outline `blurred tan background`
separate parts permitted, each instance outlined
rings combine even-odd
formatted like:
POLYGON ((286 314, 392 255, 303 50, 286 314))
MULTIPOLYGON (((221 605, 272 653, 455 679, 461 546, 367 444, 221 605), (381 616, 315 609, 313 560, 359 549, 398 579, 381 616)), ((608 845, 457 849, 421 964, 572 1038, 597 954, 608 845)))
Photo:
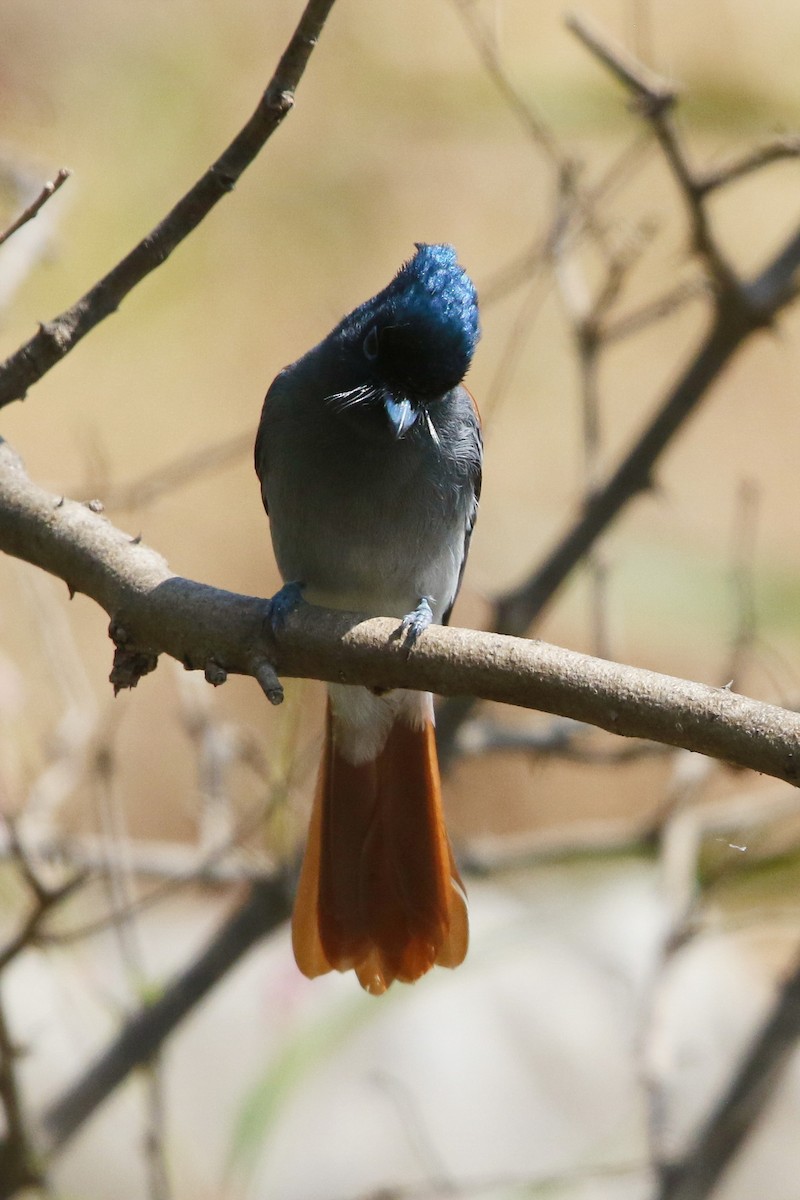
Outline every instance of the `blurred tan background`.
MULTIPOLYGON (((262 397, 276 372, 320 339, 343 314, 385 284, 417 241, 452 241, 481 291, 547 230, 555 205, 555 175, 488 78, 456 5, 445 0, 339 0, 299 90, 295 109, 236 189, 164 265, 0 422, 36 481, 58 493, 103 499, 181 457, 256 430, 262 397)), ((145 234, 221 150, 250 113, 299 17, 297 0, 137 0, 137 4, 4 0, 0 46, 1 158, 43 181, 64 165, 74 174, 47 208, 48 244, 0 315, 0 356, 10 352, 42 321, 64 309, 145 234)), ((799 313, 793 310, 775 332, 749 342, 660 466, 657 493, 636 500, 607 539, 609 652, 617 659, 718 685, 726 684, 739 611, 734 568, 742 484, 751 485, 756 536, 752 565, 758 635, 735 687, 761 698, 790 704, 800 695, 800 510, 797 484, 799 313)), ((0 564, 0 755, 11 801, 25 797, 71 729, 113 724, 117 793, 129 832, 143 838, 194 839, 202 796, 180 678, 166 661, 131 694, 112 699, 107 681, 112 655, 104 615, 83 596, 68 604, 65 587, 8 560, 0 564)), ((456 623, 482 624, 492 596, 523 577, 546 551, 576 507, 584 486, 576 358, 562 302, 551 278, 532 295, 527 283, 482 308, 483 338, 468 382, 484 412, 487 435, 483 501, 456 623), (525 338, 509 371, 507 341, 523 309, 525 338)), ((586 0, 585 11, 685 90, 679 119, 697 163, 720 162, 765 135, 800 125, 800 8, 787 0, 586 0)), ((494 0, 474 6, 499 48, 504 70, 589 178, 599 178, 637 129, 622 94, 563 26, 564 6, 554 0, 494 0)), ((451 827, 459 839, 560 828, 574 820, 640 817, 658 811, 676 767, 672 759, 645 759, 618 769, 491 757, 459 764, 446 785, 451 827)), ((248 448, 219 468, 111 518, 161 551, 175 571, 235 591, 268 596, 279 585, 248 448)), ((604 356, 600 377, 603 462, 609 465, 640 429, 701 338, 708 306, 700 299, 604 356)), ((302 828, 316 758, 319 688, 295 685, 283 710, 269 713, 253 681, 233 679, 211 697, 215 718, 252 737, 289 802, 278 851, 302 828)), ((689 276, 684 215, 662 162, 653 150, 603 209, 616 231, 652 221, 656 232, 631 275, 619 311, 628 311, 689 276)), ((599 880, 547 874, 478 905, 477 926, 502 939, 514 895, 560 913, 570 893, 585 897, 586 913, 573 916, 585 950, 585 914, 631 875, 633 891, 604 936, 625 941, 642 911, 650 912, 647 959, 662 927, 655 876, 641 859, 599 880)), ((798 165, 773 166, 715 198, 712 210, 733 261, 746 273, 758 268, 798 222, 798 165)), ((582 571, 549 611, 537 635, 592 652, 592 601, 582 571)), ((368 1194, 338 1176, 336 1185, 253 1184, 259 1197, 368 1194)), ((79 784, 66 790, 59 818, 70 829, 96 829, 95 808, 79 784)), ((234 802, 245 811, 263 795, 263 783, 243 769, 235 777, 234 802)), ((754 959, 772 970, 788 953, 785 935, 769 933, 754 959)), ((742 789, 742 776, 716 771, 707 792, 718 799, 742 789)), ((182 945, 181 901, 162 927, 182 945)), ((790 858, 778 892, 782 904, 796 875, 790 858)), ((778 837, 782 854, 794 846, 793 818, 778 837)), ((611 1024, 624 1041, 628 1019, 615 1012, 611 1024)), ((530 726, 532 714, 508 714, 507 720, 530 726)), ((590 986, 576 976, 564 994, 590 986)), ((16 211, 6 195, 3 225, 16 211)), ((522 1159, 510 1174, 531 1173, 522 1159)))

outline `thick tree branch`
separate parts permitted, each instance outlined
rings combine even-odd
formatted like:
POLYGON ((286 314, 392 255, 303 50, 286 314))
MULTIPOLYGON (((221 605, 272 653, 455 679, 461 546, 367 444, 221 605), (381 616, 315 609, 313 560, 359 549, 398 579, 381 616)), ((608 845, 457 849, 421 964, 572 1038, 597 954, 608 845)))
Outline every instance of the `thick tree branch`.
POLYGON ((54 319, 41 325, 38 333, 0 365, 0 407, 24 397, 28 389, 69 352, 94 326, 117 309, 121 301, 144 277, 161 264, 225 194, 230 191, 293 106, 296 89, 335 0, 308 0, 304 13, 253 115, 217 160, 152 231, 78 301, 54 319))
POLYGON ((274 703, 281 699, 272 668, 284 675, 387 687, 410 687, 455 696, 473 696, 546 711, 589 723, 623 736, 646 738, 698 752, 797 784, 800 780, 800 716, 728 691, 586 656, 540 642, 466 630, 432 627, 411 653, 397 636, 397 621, 304 607, 292 616, 276 645, 265 622, 265 603, 173 575, 160 555, 117 529, 91 507, 56 497, 30 482, 8 443, 0 443, 0 549, 45 569, 96 600, 111 617, 110 633, 118 647, 111 679, 117 687, 134 686, 164 652, 191 668, 204 670, 210 683, 222 683, 229 672, 254 675, 274 703))

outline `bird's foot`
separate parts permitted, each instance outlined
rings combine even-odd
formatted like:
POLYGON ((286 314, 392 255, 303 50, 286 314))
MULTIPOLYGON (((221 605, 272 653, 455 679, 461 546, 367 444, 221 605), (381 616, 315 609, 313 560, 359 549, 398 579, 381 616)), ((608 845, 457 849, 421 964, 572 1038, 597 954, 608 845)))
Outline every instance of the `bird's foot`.
POLYGON ((282 630, 291 614, 303 601, 303 590, 305 585, 300 582, 288 582, 267 602, 268 607, 266 619, 273 633, 277 636, 282 630))
POLYGON ((399 635, 404 638, 409 649, 415 645, 419 637, 433 621, 433 613, 429 599, 423 596, 415 609, 404 616, 399 629, 399 635))

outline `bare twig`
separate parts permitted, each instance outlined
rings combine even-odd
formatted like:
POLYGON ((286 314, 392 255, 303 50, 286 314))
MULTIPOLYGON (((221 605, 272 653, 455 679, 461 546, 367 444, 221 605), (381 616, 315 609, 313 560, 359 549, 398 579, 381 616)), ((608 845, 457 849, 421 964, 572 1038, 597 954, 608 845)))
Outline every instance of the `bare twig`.
POLYGON ((621 46, 610 39, 607 34, 591 23, 584 16, 572 12, 566 16, 566 25, 586 47, 618 80, 639 102, 648 117, 651 109, 666 111, 674 105, 678 96, 677 89, 621 46))
MULTIPOLYGON (((57 227, 66 205, 53 204, 38 209, 38 219, 21 224, 15 222, 16 236, 7 236, 0 250, 0 317, 10 308, 20 289, 30 277, 38 265, 47 258, 53 247, 57 227)), ((41 172, 22 165, 0 152, 0 188, 10 196, 14 211, 26 210, 41 192, 41 172)))
POLYGON ((128 848, 130 844, 116 780, 115 756, 113 746, 109 743, 98 747, 91 779, 91 791, 101 842, 105 847, 108 857, 106 869, 100 875, 108 916, 108 922, 127 984, 129 1007, 136 1002, 142 979, 146 977, 143 952, 138 927, 134 919, 135 882, 128 858, 128 848))
MULTIPOLYGON (((601 409, 598 376, 605 341, 603 328, 606 315, 618 298, 629 272, 642 251, 645 241, 645 231, 640 231, 638 236, 630 237, 617 248, 608 252, 604 280, 593 296, 575 240, 566 237, 554 246, 553 256, 556 278, 575 344, 580 376, 581 421, 584 455, 584 495, 588 498, 594 493, 599 479, 601 444, 601 409)), ((608 565, 601 549, 594 545, 587 554, 590 588, 590 616, 592 628, 592 647, 595 653, 604 657, 611 657, 606 606, 608 575, 608 565)), ((562 204, 570 205, 569 194, 563 194, 562 204)), ((569 229, 569 221, 564 221, 565 229, 569 229)))
POLYGON ((61 887, 47 894, 46 899, 35 906, 18 931, 0 951, 0 973, 21 952, 31 946, 37 944, 39 931, 46 917, 54 907, 74 892, 85 880, 85 876, 76 876, 61 887))
POLYGON ((28 205, 22 213, 4 231, 0 231, 0 246, 5 242, 24 225, 37 216, 39 212, 44 205, 66 181, 70 176, 71 172, 65 168, 61 168, 54 179, 45 184, 41 191, 34 201, 28 205))
POLYGON ((488 388, 486 398, 480 406, 485 422, 496 420, 504 399, 508 392, 526 342, 530 336, 538 313, 545 297, 545 291, 538 267, 545 265, 542 259, 532 273, 528 289, 520 304, 516 315, 510 326, 496 370, 488 388))
POLYGON ((535 759, 551 758, 565 761, 598 765, 620 765, 670 753, 671 749, 663 744, 640 741, 630 744, 615 741, 600 745, 586 741, 592 731, 590 726, 567 719, 555 719, 542 725, 522 729, 485 718, 476 718, 463 726, 459 732, 457 747, 459 755, 466 757, 482 756, 493 753, 517 753, 535 759))
POLYGON ((468 875, 488 876, 566 860, 604 858, 651 850, 654 840, 651 822, 637 817, 615 818, 605 816, 596 820, 579 820, 562 827, 536 829, 520 833, 477 837, 459 845, 460 868, 468 875))
POLYGON ((196 674, 182 671, 175 664, 174 675, 179 697, 183 726, 193 745, 198 791, 197 834, 198 849, 204 856, 231 845, 235 834, 235 818, 231 794, 230 769, 241 759, 241 741, 237 728, 232 722, 223 720, 216 714, 213 695, 196 674))
MULTIPOLYGON (((500 632, 519 633, 527 629, 540 614, 577 564, 633 497, 650 488, 655 465, 703 399, 708 389, 749 335, 763 323, 764 318, 754 316, 752 326, 720 319, 715 322, 694 359, 637 440, 615 469, 585 504, 583 511, 530 578, 498 599, 496 627, 500 632)), ((800 236, 790 272, 782 276, 780 290, 773 294, 775 315, 788 302, 796 268, 800 265, 800 236)), ((752 285, 753 290, 762 291, 761 278, 773 268, 771 263, 752 285)))
POLYGON ((502 97, 507 107, 514 115, 528 136, 542 153, 559 171, 563 169, 567 157, 546 122, 529 101, 522 97, 502 66, 495 39, 491 31, 482 20, 470 0, 455 0, 455 7, 470 35, 474 45, 481 58, 485 70, 502 97))
POLYGON ((34 897, 34 903, 28 916, 5 946, 0 949, 0 974, 24 949, 36 944, 40 929, 45 919, 51 911, 76 891, 87 880, 84 871, 74 874, 58 887, 52 888, 45 886, 38 876, 21 844, 17 839, 13 824, 6 818, 12 852, 34 897))
POLYGON ((45 835, 54 828, 68 798, 76 793, 87 776, 97 745, 111 740, 122 716, 120 709, 113 711, 109 699, 100 707, 90 682, 85 659, 76 643, 74 622, 52 580, 38 573, 20 572, 20 582, 30 616, 36 622, 38 649, 49 673, 49 686, 52 699, 58 702, 60 710, 43 748, 41 767, 27 785, 17 805, 19 834, 26 847, 31 845, 32 836, 45 835))
POLYGON ((145 276, 163 263, 176 247, 194 229, 221 198, 227 195, 293 106, 296 89, 335 0, 308 0, 302 17, 254 113, 223 153, 160 223, 78 301, 54 319, 42 325, 36 335, 0 365, 0 407, 24 397, 28 389, 69 352, 94 326, 117 309, 122 300, 145 276))
MULTIPOLYGON (((173 884, 197 883, 206 886, 248 882, 261 877, 272 865, 265 856, 242 850, 232 844, 223 848, 218 846, 210 852, 203 852, 195 845, 173 841, 149 839, 130 843, 126 852, 130 871, 139 877, 160 880, 173 884)), ((30 855, 41 862, 57 865, 70 864, 74 869, 95 876, 118 869, 119 863, 114 854, 96 834, 80 834, 36 836, 27 840, 30 855)), ((6 832, 0 827, 0 862, 15 857, 6 832)), ((251 824, 263 821, 263 811, 260 807, 251 824)), ((45 943, 54 940, 49 933, 42 938, 45 943)), ((236 829, 237 836, 243 836, 242 825, 236 829)))
POLYGON ((738 304, 740 299, 739 281, 720 246, 710 222, 704 201, 707 191, 689 164, 688 157, 675 128, 671 113, 677 99, 676 89, 634 58, 583 17, 572 13, 567 19, 567 26, 628 90, 636 107, 649 124, 660 146, 684 202, 690 226, 693 250, 702 257, 721 297, 731 304, 738 304))
POLYGON ((39 945, 62 946, 105 932, 121 914, 125 918, 142 913, 186 885, 210 884, 253 883, 275 875, 278 869, 275 854, 245 852, 236 844, 263 827, 270 806, 258 803, 239 819, 226 843, 218 843, 210 849, 202 849, 182 843, 126 840, 123 853, 117 854, 99 839, 90 835, 76 835, 41 844, 39 850, 41 856, 69 862, 74 868, 90 866, 95 877, 126 870, 133 877, 149 877, 158 881, 151 889, 127 900, 124 906, 67 928, 41 930, 37 939, 39 945))
POLYGON ((603 335, 606 345, 613 341, 619 341, 630 337, 667 317, 681 308, 691 300, 709 294, 710 286, 706 279, 690 279, 679 283, 661 295, 635 309, 605 322, 603 329, 603 335))
MULTIPOLYGON (((98 819, 110 861, 103 877, 107 892, 108 924, 113 933, 117 950, 127 983, 126 1011, 132 1011, 138 1007, 147 973, 144 953, 136 917, 134 880, 128 853, 130 842, 119 797, 113 752, 110 745, 99 748, 93 779, 93 789, 98 819)), ((149 1184, 149 1200, 170 1200, 164 1141, 163 1063, 160 1051, 156 1051, 145 1065, 144 1075, 145 1093, 145 1127, 143 1137, 143 1149, 149 1184)))
POLYGON ((773 163, 798 158, 800 154, 800 137, 796 135, 784 135, 754 148, 741 157, 732 160, 713 169, 707 169, 695 177, 695 188, 700 196, 704 196, 712 191, 728 185, 773 163))
MULTIPOLYGON (((557 241, 566 237, 562 226, 563 214, 557 211, 548 231, 515 256, 512 262, 498 269, 480 288, 481 307, 485 309, 529 281, 538 269, 548 260, 557 241)), ((596 182, 586 187, 583 204, 572 215, 572 237, 578 238, 587 226, 583 214, 593 211, 624 185, 645 162, 650 145, 649 137, 644 133, 637 133, 608 166, 596 182)), ((580 176, 573 170, 572 174, 575 187, 579 181, 580 176)))

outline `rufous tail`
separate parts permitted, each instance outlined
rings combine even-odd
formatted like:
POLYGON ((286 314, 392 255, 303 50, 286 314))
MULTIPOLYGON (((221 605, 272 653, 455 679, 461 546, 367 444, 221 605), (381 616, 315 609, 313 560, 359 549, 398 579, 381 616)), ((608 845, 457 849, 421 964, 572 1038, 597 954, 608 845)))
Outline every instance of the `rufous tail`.
POLYGON ((354 765, 337 751, 334 719, 328 704, 325 742, 292 922, 293 949, 299 969, 310 978, 333 970, 354 970, 362 986, 372 994, 382 994, 394 980, 413 983, 435 964, 454 968, 464 960, 469 940, 465 894, 444 826, 439 775, 432 720, 416 727, 397 716, 382 749, 373 760, 354 765))

